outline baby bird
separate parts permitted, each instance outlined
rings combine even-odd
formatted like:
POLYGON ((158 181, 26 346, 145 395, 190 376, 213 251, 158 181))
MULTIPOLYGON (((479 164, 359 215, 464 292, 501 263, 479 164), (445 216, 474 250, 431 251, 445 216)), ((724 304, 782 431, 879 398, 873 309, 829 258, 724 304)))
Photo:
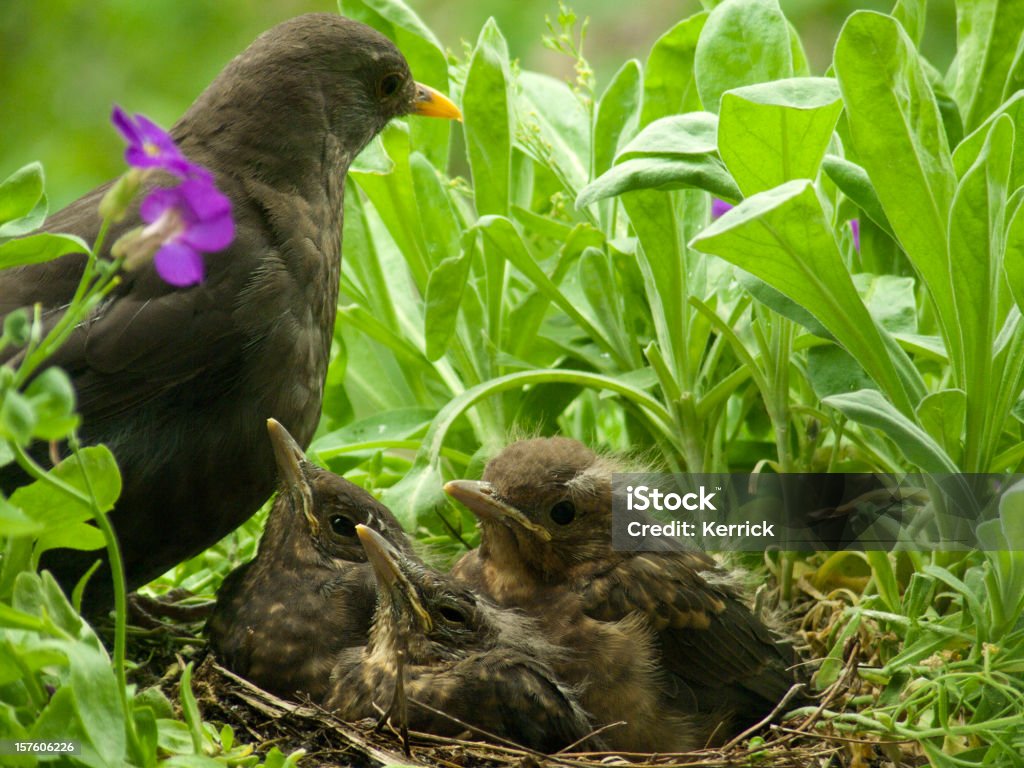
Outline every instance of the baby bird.
POLYGON ((301 692, 319 700, 325 694, 338 651, 366 644, 376 600, 375 579, 355 530, 360 523, 375 528, 403 552, 411 546, 394 515, 365 489, 310 463, 297 443, 279 422, 270 418, 268 428, 278 469, 278 494, 269 515, 256 558, 232 571, 222 584, 207 630, 213 649, 227 667, 270 692, 287 697, 301 692))
POLYGON ((378 716, 380 708, 388 708, 386 715, 404 715, 402 726, 440 735, 464 735, 468 730, 471 738, 498 737, 547 754, 584 739, 592 729, 572 690, 558 681, 551 668, 562 652, 540 635, 534 622, 518 612, 503 610, 398 549, 369 527, 359 525, 356 529, 378 582, 378 603, 367 647, 342 652, 325 705, 347 720, 378 716))
POLYGON ((581 702, 599 726, 620 719, 628 722, 623 729, 611 729, 604 735, 613 748, 646 751, 677 751, 721 739, 769 714, 796 681, 791 669, 797 660, 791 645, 770 630, 746 605, 728 573, 702 552, 622 552, 612 549, 612 473, 624 469, 575 440, 558 437, 520 441, 507 447, 487 465, 482 481, 452 481, 445 486, 448 494, 465 505, 479 518, 481 545, 457 561, 452 577, 494 599, 499 605, 519 608, 540 620, 550 640, 578 652, 555 670, 569 684, 587 684, 581 702), (679 722, 688 723, 689 739, 679 737, 679 722))

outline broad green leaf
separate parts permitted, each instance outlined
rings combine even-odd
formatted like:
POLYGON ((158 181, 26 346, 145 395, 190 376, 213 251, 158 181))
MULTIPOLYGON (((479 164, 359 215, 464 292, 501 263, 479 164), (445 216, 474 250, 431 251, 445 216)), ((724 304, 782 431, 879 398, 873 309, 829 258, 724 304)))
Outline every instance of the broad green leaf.
POLYGON ((956 80, 953 91, 964 118, 966 128, 973 131, 1003 101, 1008 76, 1024 31, 1024 5, 1017 0, 957 0, 957 33, 956 80))
POLYGON ((45 526, 39 521, 28 516, 17 507, 0 496, 0 536, 9 537, 34 535, 44 530, 45 526))
POLYGON ((895 237, 892 229, 866 171, 860 166, 836 155, 827 154, 823 159, 822 168, 837 187, 860 208, 877 225, 891 236, 895 237))
MULTIPOLYGON (((84 447, 79 453, 79 457, 71 456, 64 460, 50 471, 53 477, 88 497, 87 485, 83 472, 87 475, 98 506, 104 513, 112 508, 121 491, 121 479, 114 457, 105 446, 84 447)), ((93 518, 93 510, 91 506, 42 481, 37 481, 14 491, 10 498, 11 503, 19 507, 30 517, 41 522, 49 529, 57 529, 75 522, 82 522, 93 518)))
POLYGON ((693 248, 718 255, 759 277, 812 313, 890 396, 905 413, 912 413, 912 405, 923 393, 923 384, 905 356, 875 323, 858 294, 844 263, 813 186, 810 181, 791 181, 777 188, 751 197, 713 223, 692 241, 693 248))
POLYGON ((963 434, 966 409, 966 396, 962 389, 943 389, 929 394, 917 405, 916 414, 918 422, 943 448, 951 458, 957 459, 961 452, 960 442, 963 434))
POLYGON ((427 277, 429 273, 422 225, 417 203, 410 164, 411 148, 408 129, 400 123, 391 123, 380 134, 384 150, 393 163, 393 171, 385 175, 374 172, 360 173, 353 171, 351 175, 368 196, 375 210, 387 228, 388 233, 398 246, 415 283, 420 290, 425 290, 427 277))
POLYGON ((949 229, 949 266, 958 321, 961 381, 967 396, 965 467, 966 471, 985 471, 978 463, 990 447, 982 444, 989 439, 990 417, 1002 419, 1004 414, 992 414, 992 350, 995 337, 1005 318, 1006 303, 1000 300, 1003 284, 1002 255, 1004 216, 1014 132, 1010 119, 1004 116, 993 124, 986 142, 974 165, 963 175, 953 200, 949 229))
MULTIPOLYGON (((372 26, 393 40, 406 59, 415 79, 444 93, 449 94, 448 64, 443 48, 432 32, 402 0, 340 0, 339 4, 342 14, 372 26)), ((413 148, 427 157, 437 167, 444 167, 447 161, 451 121, 413 116, 408 119, 413 148)))
POLYGON ((463 96, 464 127, 478 215, 493 214, 508 215, 509 205, 512 122, 509 99, 510 81, 508 51, 506 43, 493 17, 483 27, 471 58, 463 96))
POLYGON ((67 374, 59 368, 48 368, 31 382, 25 393, 32 405, 35 415, 36 423, 33 429, 33 436, 47 440, 56 440, 66 437, 78 422, 78 417, 74 412, 76 398, 73 386, 67 374))
POLYGON ((662 117, 702 109, 694 76, 694 58, 697 44, 709 14, 701 12, 682 21, 657 40, 651 50, 644 68, 643 97, 640 125, 644 126, 662 117))
POLYGON ((505 218, 488 216, 480 219, 477 225, 489 248, 521 272, 546 298, 557 306, 596 342, 609 351, 614 351, 599 329, 577 308, 536 262, 528 250, 520 235, 511 222, 505 218))
POLYGON ((0 243, 0 269, 49 261, 70 253, 88 253, 90 249, 84 241, 74 235, 47 233, 40 233, 0 243))
POLYGON ((713 155, 697 156, 682 155, 676 158, 652 157, 628 160, 615 166, 582 190, 576 200, 576 208, 581 209, 599 200, 632 191, 649 189, 666 190, 689 188, 705 190, 720 198, 731 200, 740 199, 740 192, 720 159, 713 155))
POLYGON ((842 394, 875 387, 874 383, 865 372, 862 366, 841 347, 833 344, 811 347, 807 352, 807 378, 817 398, 822 399, 838 394, 842 394))
POLYGON ((460 228, 449 196, 443 185, 438 173, 425 156, 415 151, 410 156, 410 167, 429 265, 434 266, 459 252, 460 228))
POLYGON ((517 112, 521 126, 521 137, 518 143, 531 157, 549 167, 570 195, 575 195, 588 182, 591 151, 589 114, 580 101, 565 82, 549 76, 523 71, 518 80, 517 112))
POLYGON ((868 174, 895 235, 928 288, 947 342, 955 330, 955 315, 946 257, 948 216, 956 181, 942 123, 929 82, 912 42, 895 19, 871 12, 856 12, 846 22, 837 41, 834 64, 844 100, 850 137, 855 155, 868 174))
POLYGON ((58 527, 50 525, 46 531, 40 535, 35 545, 36 551, 41 552, 51 549, 60 548, 65 548, 86 551, 93 551, 103 548, 106 542, 101 531, 94 526, 87 523, 77 522, 66 522, 58 527))
MULTIPOLYGON (((958 176, 962 176, 975 162, 988 136, 992 123, 1004 114, 1008 115, 1016 129, 1024 125, 1024 90, 1016 93, 1002 105, 958 145, 953 155, 953 162, 958 176)), ((1012 191, 1024 186, 1024 141, 1018 140, 1014 145, 1011 176, 1009 186, 1012 191)))
POLYGON ((416 407, 410 408, 394 409, 353 422, 340 429, 317 438, 309 447, 309 453, 324 459, 330 459, 346 451, 350 446, 365 443, 401 440, 425 427, 436 413, 435 409, 416 407))
POLYGON ((823 400, 824 404, 835 408, 852 420, 865 426, 880 429, 893 441, 909 462, 925 472, 945 473, 956 473, 958 469, 954 462, 928 434, 910 419, 899 411, 877 390, 869 389, 846 394, 834 395, 823 400))
POLYGON ((794 73, 789 25, 776 0, 727 0, 710 12, 696 47, 694 68, 698 91, 704 108, 711 112, 718 112, 722 95, 733 88, 792 77, 794 73))
MULTIPOLYGON (((1018 307, 1024 311, 1024 205, 1018 205, 1012 213, 1006 226, 1004 261, 1004 268, 1010 291, 1018 307)), ((1018 142, 1024 144, 1024 137, 1018 142)))
POLYGON ((638 124, 640 106, 642 97, 640 64, 635 60, 628 60, 617 72, 598 101, 594 123, 591 174, 593 178, 609 169, 624 142, 632 138, 638 124))
POLYGON ((35 161, 23 167, 13 173, 0 183, 0 226, 30 215, 43 198, 44 176, 42 165, 35 161))
POLYGON ((896 0, 891 15, 899 21, 910 38, 916 46, 920 45, 925 29, 926 12, 927 0, 896 0))
POLYGON ((854 274, 853 279, 856 287, 871 314, 882 328, 892 333, 913 334, 918 331, 917 323, 918 317, 914 278, 884 275, 854 274))
POLYGON ((717 152, 718 116, 707 112, 693 112, 683 115, 675 115, 659 119, 645 126, 616 156, 616 163, 632 159, 660 156, 671 158, 712 155, 717 152))
POLYGON ((750 195, 798 178, 815 179, 842 108, 838 86, 832 78, 793 78, 733 89, 722 95, 718 131, 718 148, 722 158, 743 194, 750 195))
POLYGON ((455 330, 459 309, 467 281, 472 260, 472 250, 468 250, 461 254, 444 259, 432 272, 427 286, 425 315, 425 353, 428 360, 435 361, 441 358, 448 350, 449 342, 455 330))

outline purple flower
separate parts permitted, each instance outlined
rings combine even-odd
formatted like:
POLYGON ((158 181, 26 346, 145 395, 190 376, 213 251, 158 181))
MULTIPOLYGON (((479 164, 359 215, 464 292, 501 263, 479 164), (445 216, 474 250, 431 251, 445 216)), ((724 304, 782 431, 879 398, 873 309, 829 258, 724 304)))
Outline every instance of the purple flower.
POLYGON ((711 215, 713 220, 720 217, 729 210, 733 208, 734 206, 724 201, 717 198, 713 198, 712 203, 711 215))
POLYGON ((861 244, 860 239, 860 225, 858 219, 850 219, 849 224, 852 234, 852 235, 855 248, 859 253, 861 244))
POLYGON ((140 113, 131 118, 119 107, 115 105, 112 115, 112 121, 120 133, 127 139, 128 143, 125 153, 125 160, 131 166, 143 169, 158 168, 181 178, 208 175, 205 169, 191 163, 178 148, 169 134, 140 113))
POLYGON ((234 238, 234 227, 229 199, 216 188, 208 174, 202 177, 188 178, 176 187, 155 189, 143 201, 140 208, 141 217, 147 226, 142 233, 142 240, 152 242, 153 238, 161 243, 154 257, 154 265, 161 278, 170 284, 181 287, 200 283, 206 275, 202 253, 218 251, 228 246, 234 238))

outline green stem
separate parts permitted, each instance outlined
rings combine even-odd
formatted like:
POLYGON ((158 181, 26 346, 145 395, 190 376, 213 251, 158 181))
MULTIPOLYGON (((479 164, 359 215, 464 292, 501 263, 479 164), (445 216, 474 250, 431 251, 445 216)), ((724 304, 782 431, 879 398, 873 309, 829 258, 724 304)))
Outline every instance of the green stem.
POLYGON ((81 470, 88 495, 83 494, 77 489, 42 469, 24 450, 20 445, 12 444, 18 464, 35 480, 48 484, 78 502, 91 508, 95 521, 105 540, 113 582, 115 603, 115 632, 113 666, 118 683, 119 695, 124 714, 127 733, 134 755, 142 754, 127 694, 126 657, 126 619, 127 615, 126 584, 118 542, 109 521, 97 502, 90 479, 81 460, 77 439, 72 438, 69 443, 81 470))

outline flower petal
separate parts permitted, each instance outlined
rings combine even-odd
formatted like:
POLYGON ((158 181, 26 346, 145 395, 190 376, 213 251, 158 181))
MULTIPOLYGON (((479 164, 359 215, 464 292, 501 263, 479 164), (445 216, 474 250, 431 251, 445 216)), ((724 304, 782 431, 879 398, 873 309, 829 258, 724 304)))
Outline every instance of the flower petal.
POLYGON ((149 224, 156 220, 168 209, 174 207, 182 207, 181 195, 177 186, 172 188, 156 188, 149 193, 140 205, 140 216, 145 223, 149 224))
POLYGON ((219 251, 231 244, 234 238, 234 223, 229 213, 189 225, 181 237, 181 241, 201 251, 208 252, 219 251))
POLYGON ((199 253, 187 245, 179 241, 175 241, 166 244, 159 249, 154 258, 154 265, 159 276, 169 284, 179 287, 194 285, 202 281, 205 274, 205 268, 203 260, 199 253))

